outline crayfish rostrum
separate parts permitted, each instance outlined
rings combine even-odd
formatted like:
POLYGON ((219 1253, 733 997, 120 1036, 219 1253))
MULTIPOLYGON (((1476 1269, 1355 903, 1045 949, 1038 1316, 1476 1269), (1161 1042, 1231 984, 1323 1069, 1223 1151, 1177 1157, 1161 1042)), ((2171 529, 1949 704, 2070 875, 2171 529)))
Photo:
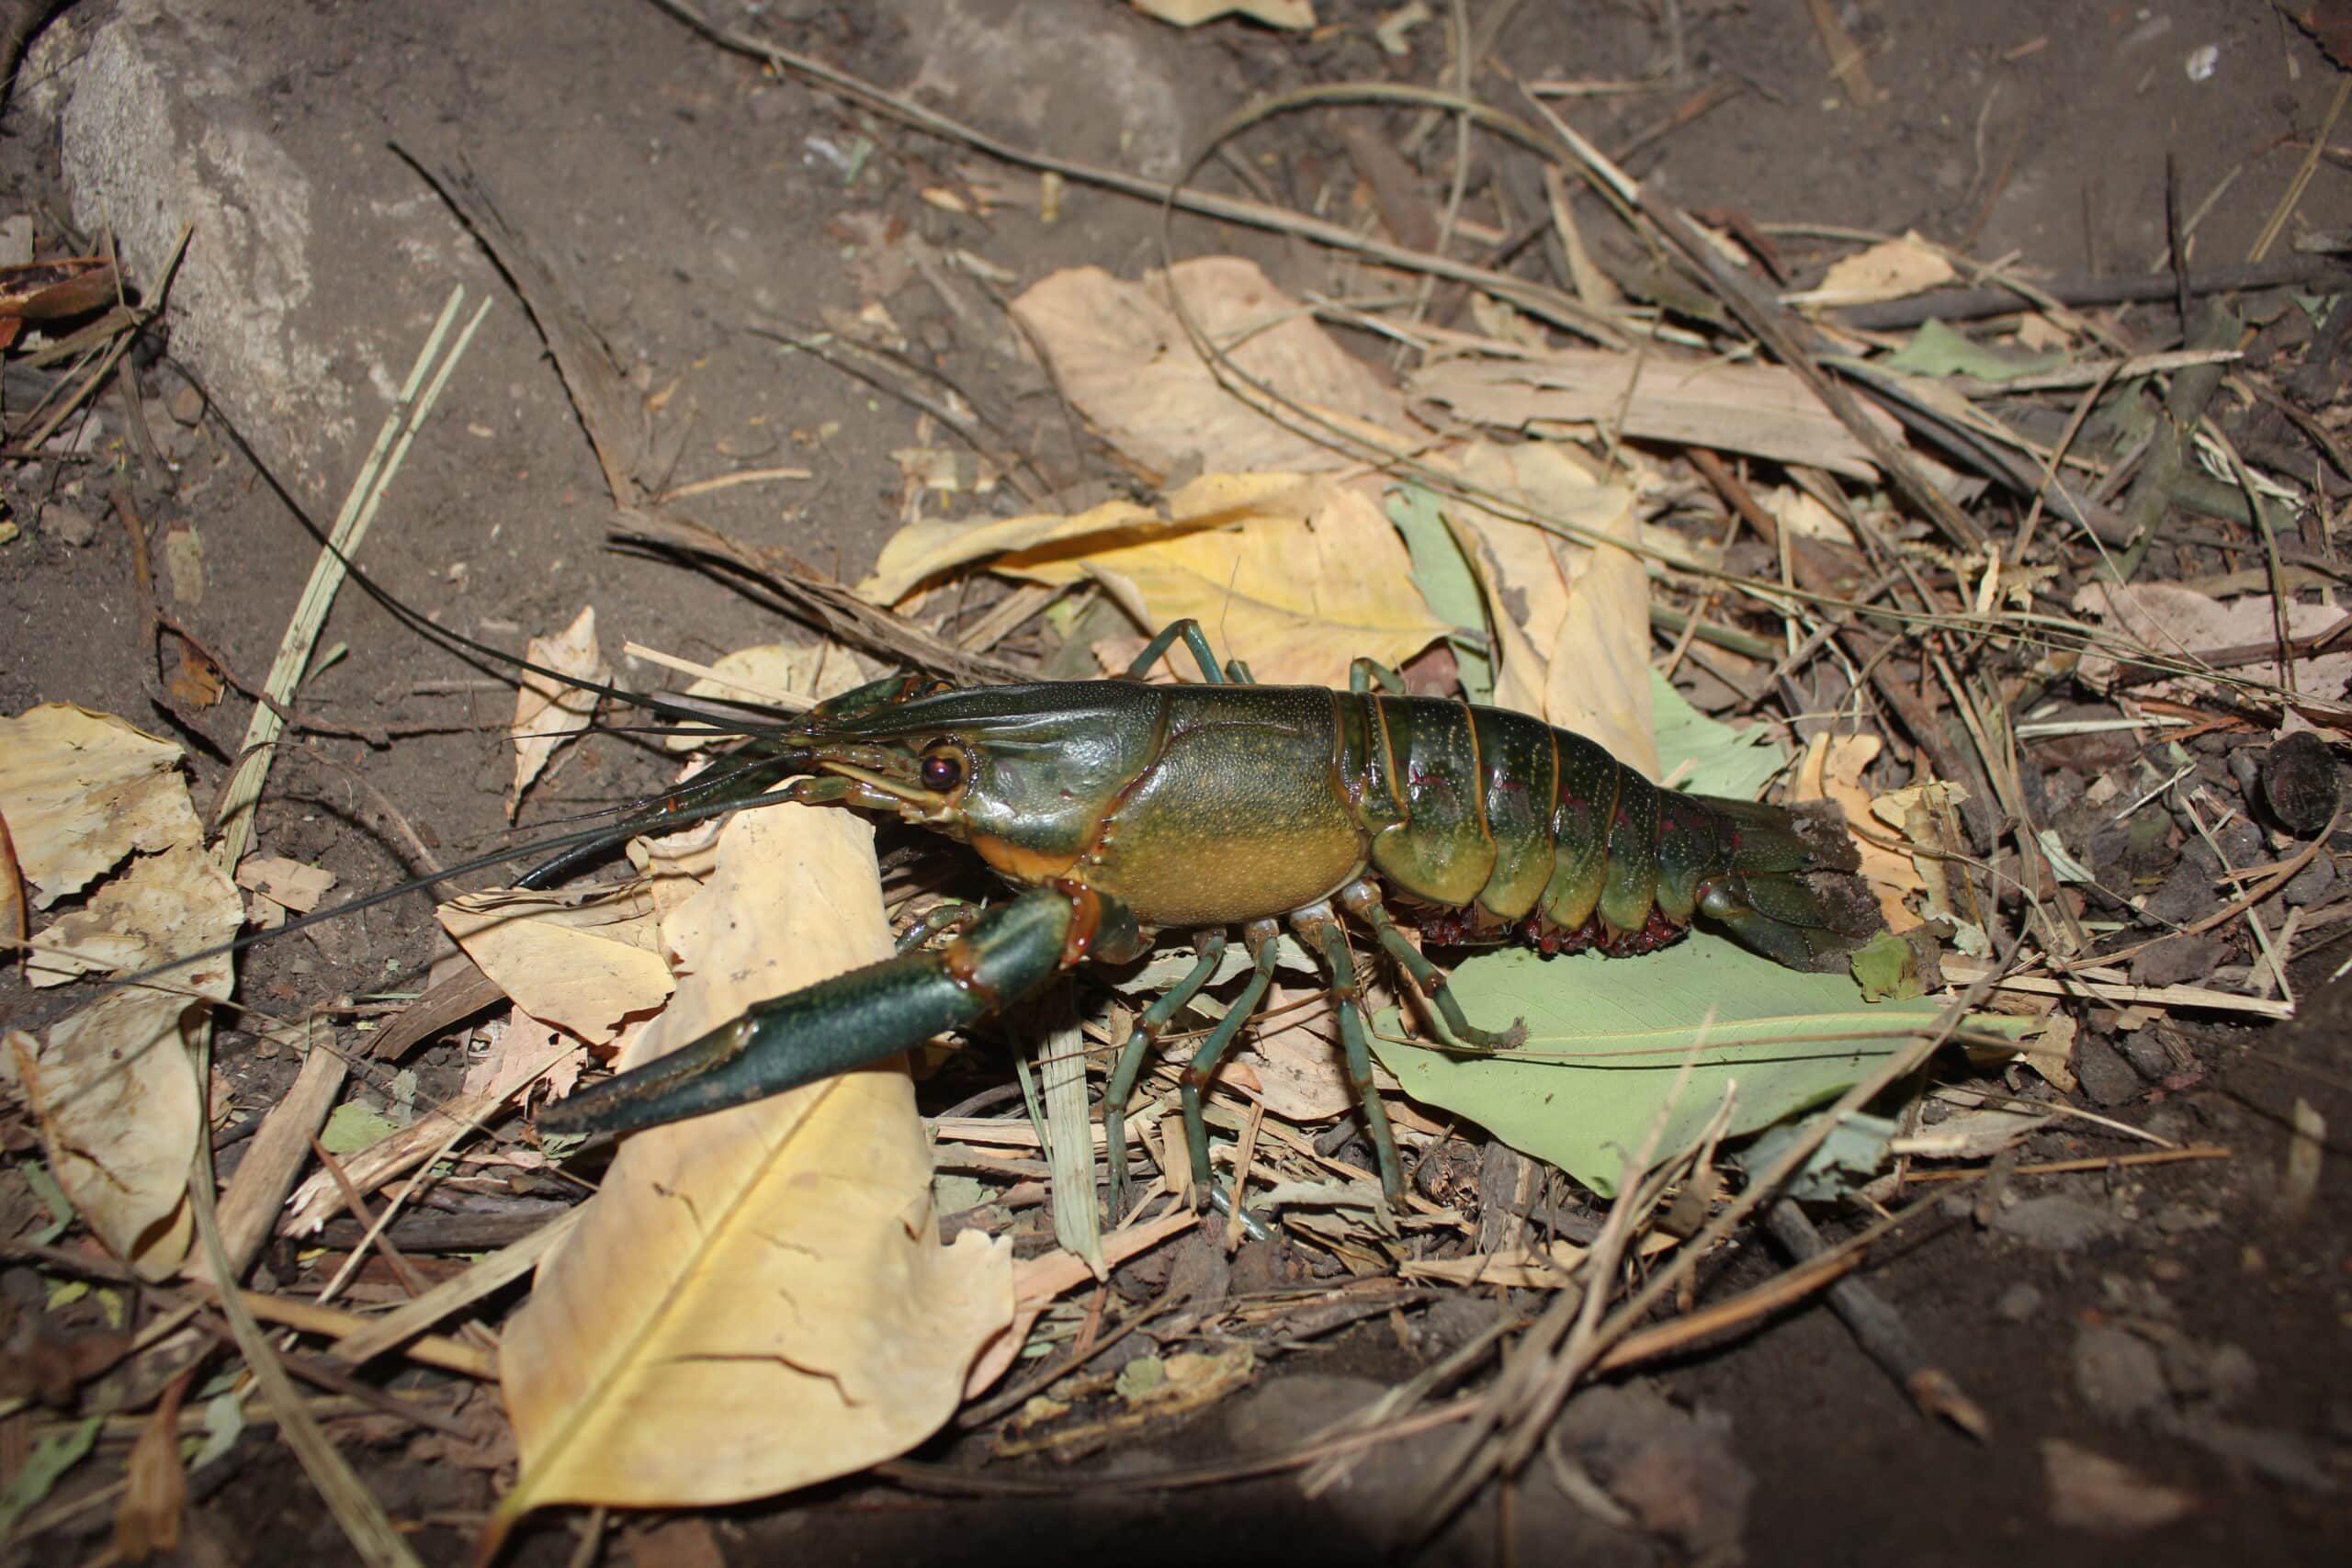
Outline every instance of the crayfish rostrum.
POLYGON ((1361 660, 1349 691, 1253 684, 1238 664, 1220 671, 1197 626, 1184 621, 1156 638, 1125 678, 958 689, 916 675, 862 686, 757 738, 714 789, 888 814, 967 843, 1022 893, 945 942, 773 998, 665 1057, 577 1092, 540 1113, 540 1127, 558 1132, 641 1129, 772 1095, 869 1062, 1031 996, 1080 960, 1137 958, 1161 929, 1194 931, 1199 961, 1137 1021, 1112 1072, 1105 1100, 1112 1207, 1120 1207, 1125 1164, 1122 1115, 1148 1048, 1216 971, 1236 925, 1253 964, 1242 993, 1197 1049, 1180 1091, 1193 1174, 1204 1191, 1210 1175, 1199 1093, 1272 979, 1280 925, 1286 920, 1324 964, 1337 1001, 1346 1065, 1392 1199, 1403 1186, 1393 1138, 1373 1084, 1363 999, 1341 913, 1353 918, 1429 996, 1449 1043, 1507 1049, 1518 1036, 1471 1028, 1441 975, 1396 925, 1396 909, 1441 946, 1523 942, 1552 952, 1647 953, 1704 919, 1758 953, 1796 967, 1836 967, 1880 922, 1853 874, 1858 855, 1832 807, 1791 809, 1660 790, 1589 739, 1512 711, 1374 689, 1402 683, 1361 660), (1138 678, 1181 636, 1199 661, 1204 682, 1158 686, 1138 678))

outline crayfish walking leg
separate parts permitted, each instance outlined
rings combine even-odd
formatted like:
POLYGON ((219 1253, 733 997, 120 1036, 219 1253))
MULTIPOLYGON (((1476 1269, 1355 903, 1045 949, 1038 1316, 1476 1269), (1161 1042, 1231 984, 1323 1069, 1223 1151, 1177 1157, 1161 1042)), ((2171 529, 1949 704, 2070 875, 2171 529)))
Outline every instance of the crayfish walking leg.
POLYGON ((1200 932, 1197 942, 1198 959, 1192 969, 1138 1017, 1108 1078, 1103 1103, 1107 1185, 1107 1211, 1115 1223, 1125 1206, 1126 1180, 1125 1109, 1146 1057, 1167 1025, 1213 977, 1227 949, 1227 937, 1222 930, 1200 932))

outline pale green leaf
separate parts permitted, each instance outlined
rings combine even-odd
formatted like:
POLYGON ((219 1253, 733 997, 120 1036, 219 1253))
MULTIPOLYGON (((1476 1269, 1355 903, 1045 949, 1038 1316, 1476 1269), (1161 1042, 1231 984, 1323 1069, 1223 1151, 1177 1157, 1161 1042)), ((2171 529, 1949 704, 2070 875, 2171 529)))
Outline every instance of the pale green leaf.
POLYGON ((1984 381, 2003 382, 2053 370, 2065 362, 2064 354, 2013 355, 1976 343, 1940 321, 1929 320, 1900 350, 1873 363, 1923 376, 1968 376, 1984 381))
POLYGON ((1733 1085, 1736 1090, 1729 1134, 1743 1136, 1844 1091, 1936 1019, 1940 1008, 1929 1000, 1865 1005, 1850 976, 1788 970, 1704 931, 1657 953, 1614 960, 1592 953, 1550 959, 1519 948, 1474 956, 1454 970, 1452 987, 1476 1025, 1498 1030, 1523 1017, 1527 1044, 1504 1055, 1469 1059, 1397 1043, 1394 1010, 1383 1014, 1374 1047, 1382 1064, 1414 1099, 1462 1114, 1521 1150, 1555 1165, 1598 1193, 1613 1194, 1623 1171, 1623 1155, 1638 1145, 1670 1093, 1693 1041, 1702 1042, 1693 1071, 1668 1122, 1660 1147, 1672 1150, 1696 1137, 1733 1085))
POLYGON ((1661 777, 1674 780, 1677 788, 1692 793, 1753 800, 1786 764, 1786 752, 1775 738, 1771 727, 1758 723, 1742 730, 1702 715, 1667 681, 1653 671, 1653 715, 1661 777))
MULTIPOLYGON (((1839 1121, 1787 1183, 1782 1195, 1801 1201, 1826 1202, 1844 1199, 1872 1179, 1890 1156, 1890 1142, 1899 1129, 1894 1121, 1858 1113, 1839 1121)), ((1784 1123, 1767 1130, 1741 1153, 1742 1165, 1752 1173, 1765 1172, 1811 1131, 1811 1121, 1784 1123)))
POLYGON ((1484 591, 1460 544, 1444 521, 1437 495, 1424 487, 1409 484, 1388 491, 1384 507, 1406 543, 1412 564, 1411 578, 1433 613, 1457 635, 1449 635, 1464 695, 1471 703, 1491 703, 1494 687, 1493 660, 1482 643, 1487 613, 1484 591), (1461 633, 1479 633, 1481 643, 1473 643, 1461 633))
POLYGON ((0 1539, 6 1539, 27 1512, 45 1500, 57 1482, 93 1449, 102 1425, 102 1417, 91 1416, 63 1432, 41 1438, 0 1494, 0 1539))
POLYGON ((319 1141, 329 1153, 340 1156, 360 1152, 400 1130, 399 1122, 358 1102, 353 1101, 337 1106, 329 1117, 319 1141))

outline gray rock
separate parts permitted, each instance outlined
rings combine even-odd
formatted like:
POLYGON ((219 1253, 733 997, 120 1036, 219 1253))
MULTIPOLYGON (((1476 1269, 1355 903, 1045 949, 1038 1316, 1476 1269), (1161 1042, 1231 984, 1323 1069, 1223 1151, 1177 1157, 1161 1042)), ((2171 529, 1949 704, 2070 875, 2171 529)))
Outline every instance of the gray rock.
POLYGON ((2062 1252, 2077 1250, 2100 1238, 2115 1234, 2121 1227, 2109 1212, 2065 1195, 2050 1195, 2024 1201, 1997 1212, 1991 1224, 1996 1231, 2039 1248, 2062 1252))
POLYGON ((2314 905, 2325 899, 2339 879, 2332 858, 2324 852, 2288 882, 2280 891, 2280 898, 2290 908, 2314 905))
POLYGON ((2126 1420, 2158 1412, 2168 1396, 2168 1384, 2156 1348, 2124 1329, 2107 1325, 2086 1325, 2078 1331, 2069 1357, 2075 1390, 2089 1408, 2111 1419, 2126 1420))
POLYGON ((2095 1103, 2104 1106, 2113 1106, 2135 1099, 2145 1090, 2145 1081, 2105 1039, 2086 1033, 2076 1041, 2073 1066, 2083 1089, 2095 1103))
POLYGON ((2133 983, 2144 986, 2163 986, 2203 983, 2228 953, 2227 942, 2218 931, 2172 937, 2137 955, 2130 964, 2133 983))
POLYGON ((2170 926, 2185 926, 2216 908, 2215 879, 2222 870, 2219 859, 2201 839, 2192 837, 2184 844, 2180 859, 2144 906, 2145 913, 2155 920, 2170 926))
POLYGON ((273 25, 275 0, 223 0, 199 8, 170 0, 125 0, 108 15, 75 9, 44 32, 27 65, 26 107, 54 119, 64 182, 75 220, 88 231, 112 228, 131 280, 151 291, 161 280, 184 226, 191 236, 171 293, 172 345, 278 478, 303 491, 341 491, 362 434, 371 435, 422 337, 414 321, 428 320, 453 281, 487 279, 487 271, 449 220, 385 159, 362 173, 349 166, 356 141, 334 133, 286 138, 271 117, 270 54, 250 47, 246 35, 273 25), (396 216, 365 188, 370 177, 413 204, 396 216))

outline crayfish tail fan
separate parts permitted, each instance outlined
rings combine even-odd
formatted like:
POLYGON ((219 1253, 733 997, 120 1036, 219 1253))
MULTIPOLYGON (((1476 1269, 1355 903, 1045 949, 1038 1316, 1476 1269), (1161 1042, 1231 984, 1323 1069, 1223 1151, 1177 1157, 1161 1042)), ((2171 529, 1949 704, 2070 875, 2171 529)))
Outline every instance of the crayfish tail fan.
POLYGON ((1787 807, 1707 797, 1704 802, 1728 832, 1730 863, 1726 872, 1709 883, 1699 908, 1706 918, 1749 949, 1791 967, 1817 971, 1842 970, 1849 955, 1885 927, 1877 906, 1857 873, 1860 858, 1836 803, 1824 801, 1787 807))

